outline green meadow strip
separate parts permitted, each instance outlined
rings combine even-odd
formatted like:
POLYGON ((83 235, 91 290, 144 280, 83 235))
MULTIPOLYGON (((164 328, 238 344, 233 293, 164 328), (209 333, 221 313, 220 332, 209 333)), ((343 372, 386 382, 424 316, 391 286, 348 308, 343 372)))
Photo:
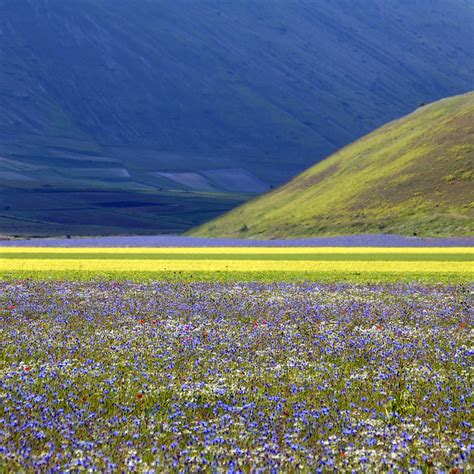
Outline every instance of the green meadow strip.
POLYGON ((145 282, 152 281, 175 282, 280 282, 361 283, 361 284, 394 283, 400 282, 407 283, 415 283, 436 284, 440 283, 453 284, 473 284, 473 278, 472 273, 431 273, 367 272, 362 273, 356 272, 277 272, 273 271, 255 272, 227 272, 223 271, 191 272, 134 272, 114 271, 106 272, 96 271, 56 270, 54 271, 9 271, 0 272, 0 281, 9 281, 14 282, 19 280, 50 281, 122 281, 145 282))

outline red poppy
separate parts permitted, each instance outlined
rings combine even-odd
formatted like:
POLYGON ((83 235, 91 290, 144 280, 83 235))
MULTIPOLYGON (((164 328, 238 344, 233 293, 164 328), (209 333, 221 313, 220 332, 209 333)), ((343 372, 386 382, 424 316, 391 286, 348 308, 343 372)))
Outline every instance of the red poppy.
POLYGON ((140 318, 139 323, 144 324, 145 323, 145 319, 141 319, 140 318))
POLYGON ((376 326, 377 330, 381 331, 383 328, 380 324, 376 326))
POLYGON ((466 326, 467 325, 463 322, 462 321, 459 325, 460 329, 464 329, 466 326))
POLYGON ((136 399, 141 399, 143 397, 143 393, 138 393, 136 397, 138 398, 136 399))
POLYGON ((8 309, 11 310, 13 310, 15 307, 12 305, 10 305, 8 309))
POLYGON ((23 371, 24 370, 25 371, 29 371, 32 369, 29 367, 24 367, 23 371))

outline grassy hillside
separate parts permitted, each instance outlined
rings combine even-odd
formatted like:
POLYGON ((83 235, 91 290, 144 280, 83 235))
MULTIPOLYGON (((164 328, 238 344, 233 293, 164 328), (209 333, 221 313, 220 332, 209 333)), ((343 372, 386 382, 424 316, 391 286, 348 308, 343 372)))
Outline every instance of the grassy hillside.
POLYGON ((364 233, 395 233, 407 235, 440 236, 473 235, 474 228, 474 92, 440 101, 420 108, 410 115, 387 125, 343 149, 276 190, 252 201, 193 231, 191 235, 222 237, 305 237, 309 236, 364 233))

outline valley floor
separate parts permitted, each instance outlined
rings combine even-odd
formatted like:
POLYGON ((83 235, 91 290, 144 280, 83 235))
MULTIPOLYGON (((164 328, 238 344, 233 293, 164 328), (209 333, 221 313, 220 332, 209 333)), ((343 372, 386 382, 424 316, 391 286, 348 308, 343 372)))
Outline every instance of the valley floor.
POLYGON ((0 471, 180 472, 273 470, 398 472, 467 471, 474 468, 471 445, 470 366, 473 319, 471 296, 474 271, 474 248, 469 240, 442 241, 388 236, 363 236, 348 238, 302 241, 297 245, 283 247, 281 242, 214 241, 202 248, 202 239, 151 237, 14 241, 0 247, 0 415, 1 427, 0 471))

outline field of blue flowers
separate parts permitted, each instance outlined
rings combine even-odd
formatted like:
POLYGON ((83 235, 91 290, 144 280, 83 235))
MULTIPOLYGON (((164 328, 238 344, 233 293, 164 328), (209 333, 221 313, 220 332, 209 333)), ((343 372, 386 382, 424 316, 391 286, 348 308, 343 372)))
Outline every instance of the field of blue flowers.
POLYGON ((16 281, 0 283, 0 398, 0 471, 101 471, 172 472, 275 470, 333 470, 430 472, 440 470, 454 473, 472 469, 472 316, 469 287, 455 286, 325 284, 66 282, 16 281))

